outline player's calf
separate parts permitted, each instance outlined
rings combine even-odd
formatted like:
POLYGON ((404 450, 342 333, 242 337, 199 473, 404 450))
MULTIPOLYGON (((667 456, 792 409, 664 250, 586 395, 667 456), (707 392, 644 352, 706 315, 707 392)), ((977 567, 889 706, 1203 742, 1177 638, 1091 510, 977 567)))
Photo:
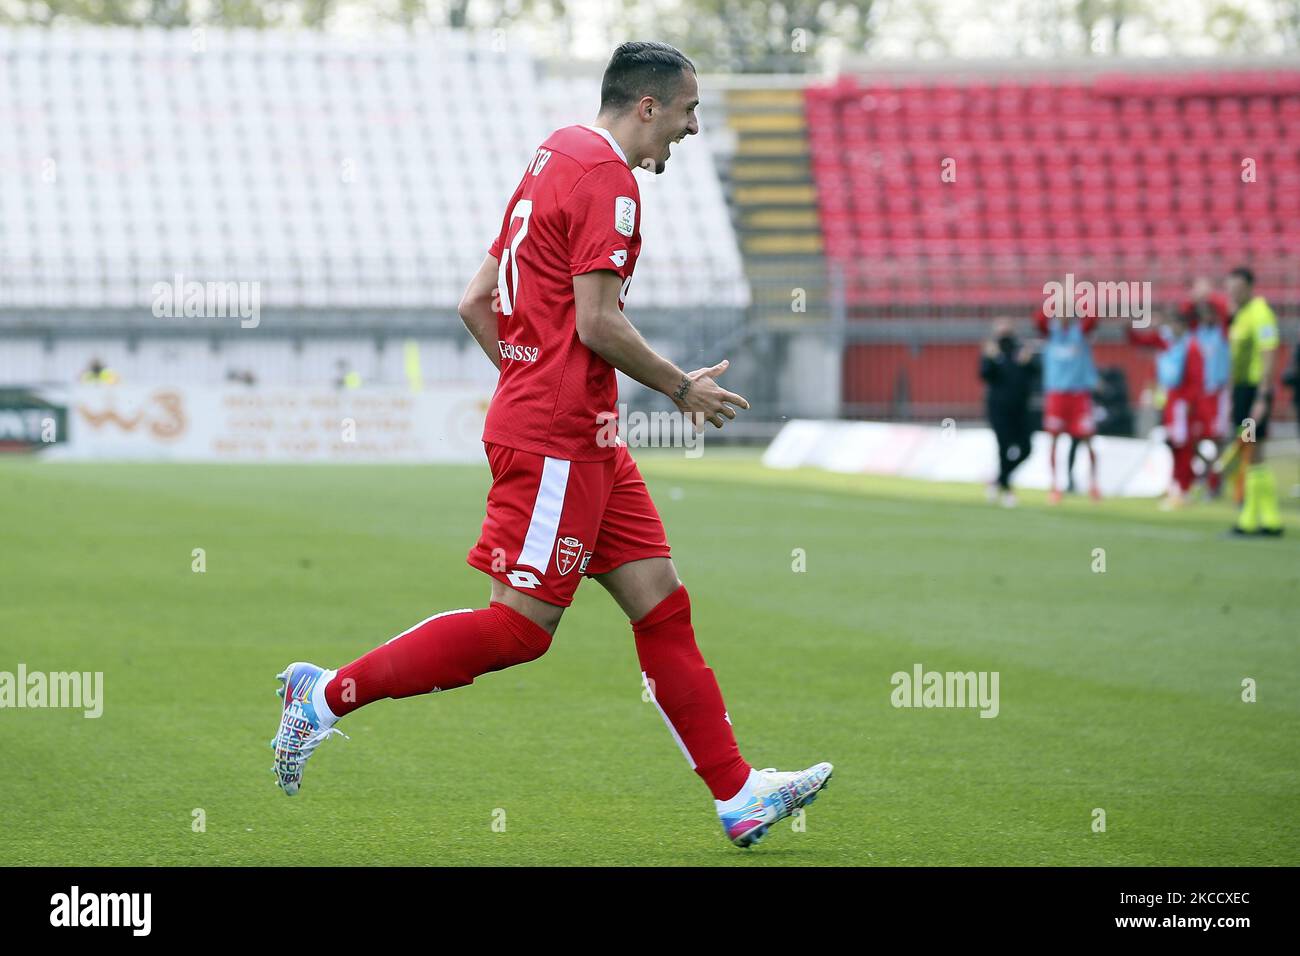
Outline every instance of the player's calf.
POLYGON ((332 726, 339 718, 364 705, 386 697, 403 698, 467 685, 480 675, 537 659, 551 646, 552 634, 505 604, 494 603, 488 609, 448 611, 431 617, 335 672, 304 662, 290 664, 278 677, 284 686, 278 692, 284 700, 278 731, 271 744, 275 751, 275 770, 280 787, 290 796, 299 792, 304 765, 321 741, 340 732, 332 726))
POLYGON ((415 696, 469 685, 476 677, 537 659, 549 649, 553 635, 509 606, 495 601, 488 608, 447 611, 428 618, 339 670, 325 689, 325 698, 332 711, 340 717, 378 699, 415 696))

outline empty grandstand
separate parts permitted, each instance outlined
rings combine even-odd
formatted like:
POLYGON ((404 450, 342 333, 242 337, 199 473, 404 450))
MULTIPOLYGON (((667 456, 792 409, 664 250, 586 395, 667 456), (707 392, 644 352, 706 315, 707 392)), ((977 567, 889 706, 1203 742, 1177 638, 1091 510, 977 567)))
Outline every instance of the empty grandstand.
MULTIPOLYGON (((1041 298, 1043 284, 1068 274, 1094 281, 1150 281, 1157 302, 1180 301, 1195 276, 1221 277, 1240 261, 1254 263, 1265 296, 1293 320, 1300 305, 1300 273, 1295 260, 1300 234, 1300 70, 1244 71, 1225 69, 1212 72, 1080 72, 848 77, 806 90, 808 128, 826 255, 842 282, 850 334, 845 350, 844 411, 861 417, 979 417, 982 387, 969 373, 974 345, 991 316, 1004 312, 1024 319, 1041 298)), ((1098 347, 1098 362, 1124 371, 1134 394, 1152 379, 1150 362, 1124 346, 1117 328, 1098 347)))
MULTIPOLYGON (((128 382, 179 380, 213 385, 245 372, 262 384, 309 385, 329 382, 343 359, 369 384, 405 384, 404 339, 417 338, 428 378, 492 381, 493 371, 461 328, 454 306, 500 225, 503 207, 537 143, 557 126, 590 121, 596 112, 598 79, 551 76, 518 48, 506 55, 487 38, 451 31, 430 37, 359 41, 306 32, 208 31, 199 46, 187 30, 0 30, 0 126, 13 134, 0 137, 0 309, 6 339, 0 383, 67 383, 97 356, 128 382), (255 282, 261 311, 255 335, 231 321, 154 314, 155 285, 255 282)), ((641 172, 645 250, 630 301, 645 328, 725 330, 742 322, 749 291, 705 134, 697 148, 683 151, 670 185, 641 172)))
MULTIPOLYGON (((331 385, 346 372, 363 385, 405 387, 417 379, 491 387, 494 375, 454 314, 460 291, 480 262, 530 151, 551 129, 596 115, 598 67, 545 62, 469 32, 348 38, 310 32, 3 29, 0 40, 0 385, 69 384, 97 359, 125 383, 331 385), (254 286, 261 312, 254 328, 228 317, 158 313, 158 287, 174 296, 189 282, 254 286)), ((765 433, 789 416, 934 420, 981 415, 973 349, 995 313, 1028 318, 1049 279, 1146 280, 1162 302, 1180 298, 1192 279, 1250 261, 1288 330, 1300 310, 1300 142, 1300 70, 1099 70, 1034 72, 863 74, 826 81, 789 77, 704 77, 706 125, 661 178, 640 172, 645 250, 627 306, 654 344, 683 363, 733 357, 733 385, 755 402, 752 416, 729 434, 765 433)), ((1123 347, 1116 332, 1097 346, 1100 363, 1122 370, 1134 400, 1151 377, 1148 359, 1123 347)), ((631 402, 664 401, 628 385, 631 402)))

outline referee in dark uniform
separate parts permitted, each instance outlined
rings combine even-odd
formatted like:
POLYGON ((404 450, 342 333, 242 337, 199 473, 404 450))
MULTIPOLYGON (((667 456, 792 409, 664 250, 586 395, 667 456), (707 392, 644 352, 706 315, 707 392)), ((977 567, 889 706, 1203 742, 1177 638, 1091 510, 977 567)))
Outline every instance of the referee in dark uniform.
POLYGON ((1030 426, 1028 403, 1034 382, 1039 372, 1039 358, 1018 339, 1011 318, 1001 317, 994 321, 991 338, 985 343, 980 364, 980 377, 986 384, 986 402, 987 416, 998 443, 999 466, 996 487, 990 486, 990 497, 998 496, 1005 507, 1013 507, 1017 502, 1009 484, 1012 472, 1029 457, 1032 432, 1030 426))

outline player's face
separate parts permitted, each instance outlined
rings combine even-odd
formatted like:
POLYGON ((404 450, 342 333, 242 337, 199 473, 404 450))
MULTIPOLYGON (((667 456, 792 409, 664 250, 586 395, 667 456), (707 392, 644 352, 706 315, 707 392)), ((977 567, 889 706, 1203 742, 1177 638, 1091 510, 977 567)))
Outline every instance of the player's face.
POLYGON ((697 134, 700 126, 695 112, 699 104, 698 82, 694 73, 688 71, 683 73, 676 95, 668 102, 660 104, 660 110, 655 113, 651 134, 653 138, 651 157, 655 174, 662 174, 670 157, 672 144, 681 141, 685 136, 697 134))
POLYGON ((1230 298, 1235 304, 1240 305, 1245 303, 1248 297, 1248 286, 1244 279, 1237 275, 1229 275, 1226 280, 1226 290, 1230 298))

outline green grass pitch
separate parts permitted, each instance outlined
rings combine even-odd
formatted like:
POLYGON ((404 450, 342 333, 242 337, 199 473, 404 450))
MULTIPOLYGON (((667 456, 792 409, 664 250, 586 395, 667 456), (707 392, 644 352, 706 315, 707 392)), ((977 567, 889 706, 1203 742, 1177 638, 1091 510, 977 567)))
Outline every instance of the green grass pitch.
POLYGON ((0 864, 964 865, 1294 865, 1300 857, 1300 545, 1293 502, 1287 540, 1225 542, 1226 504, 1159 514, 1151 501, 1069 502, 1051 510, 1032 492, 1014 513, 986 505, 980 488, 762 469, 753 454, 711 451, 698 461, 645 453, 641 457, 694 605, 697 638, 719 678, 743 752, 755 765, 793 769, 830 759, 836 777, 799 832, 783 822, 752 852, 725 842, 706 789, 688 769, 653 706, 643 701, 631 630, 599 585, 584 583, 547 656, 448 693, 376 704, 346 719, 308 765, 301 795, 286 799, 274 785, 269 744, 278 718, 274 674, 295 658, 337 667, 433 612, 485 603, 486 580, 463 563, 481 521, 486 467, 288 467, 1 464, 0 671, 103 671, 104 715, 94 720, 70 710, 0 710, 0 864), (970 709, 894 709, 889 676, 917 664, 938 671, 998 671, 1001 713, 989 720, 970 709), (1257 681, 1257 702, 1242 702, 1242 679, 1257 681), (192 549, 205 549, 206 572, 192 572, 192 549), (1106 573, 1093 572, 1095 548, 1105 548, 1106 573), (1105 810, 1106 832, 1093 832, 1094 808, 1105 810), (806 554, 806 571, 792 571, 795 548, 806 554))

